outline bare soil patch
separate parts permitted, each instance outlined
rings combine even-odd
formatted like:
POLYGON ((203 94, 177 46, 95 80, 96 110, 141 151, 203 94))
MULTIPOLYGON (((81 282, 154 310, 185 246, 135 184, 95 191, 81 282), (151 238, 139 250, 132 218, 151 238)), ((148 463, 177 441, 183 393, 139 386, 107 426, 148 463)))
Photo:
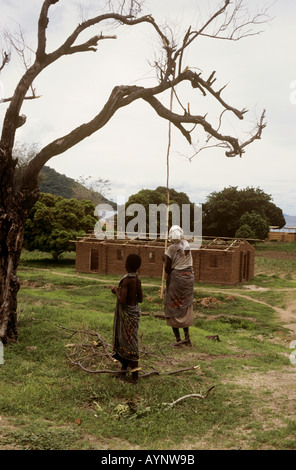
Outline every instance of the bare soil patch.
MULTIPOLYGON (((279 371, 272 370, 263 373, 251 370, 252 368, 245 366, 241 374, 231 377, 227 377, 221 384, 232 384, 239 387, 252 389, 252 397, 264 396, 264 407, 260 407, 254 406, 251 412, 251 419, 254 424, 259 423, 262 430, 266 432, 286 427, 288 419, 292 421, 295 419, 295 409, 296 391, 295 387, 296 373, 296 366, 291 366, 279 371)), ((245 427, 238 422, 236 427, 228 431, 225 429, 222 435, 219 431, 219 423, 201 438, 197 439, 185 440, 179 449, 194 450, 225 450, 229 449, 236 450, 250 450, 253 445, 254 433, 248 422, 245 427)), ((240 406, 239 402, 232 402, 230 406, 240 406)), ((273 450, 270 446, 266 449, 273 450)), ((263 446, 260 450, 264 450, 263 446)))
POLYGON ((265 398, 265 405, 263 409, 253 409, 254 418, 262 423, 262 426, 264 430, 274 429, 274 425, 285 424, 286 420, 295 420, 295 414, 296 390, 295 386, 296 376, 296 366, 291 365, 283 370, 272 370, 262 373, 256 372, 252 372, 249 368, 245 367, 245 374, 244 372, 238 376, 234 376, 231 378, 227 377, 227 383, 233 383, 240 386, 251 388, 253 393, 260 394, 264 394, 265 398), (282 417, 282 409, 285 409, 285 413, 282 417), (268 414, 264 413, 268 408, 268 414))

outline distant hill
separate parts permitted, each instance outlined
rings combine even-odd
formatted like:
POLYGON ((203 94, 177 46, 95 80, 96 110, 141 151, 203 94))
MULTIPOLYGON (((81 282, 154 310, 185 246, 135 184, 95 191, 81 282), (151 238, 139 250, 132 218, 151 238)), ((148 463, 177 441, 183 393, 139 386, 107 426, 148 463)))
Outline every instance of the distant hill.
POLYGON ((285 214, 284 213, 284 217, 286 221, 286 226, 289 227, 296 227, 296 216, 292 216, 285 214))
POLYGON ((104 203, 109 204, 116 210, 116 203, 107 199, 103 195, 98 192, 89 189, 77 182, 73 179, 59 173, 53 169, 47 166, 44 166, 40 173, 39 180, 39 185, 41 192, 45 193, 49 193, 53 195, 60 196, 66 199, 76 198, 77 200, 86 199, 91 200, 95 205, 104 203))

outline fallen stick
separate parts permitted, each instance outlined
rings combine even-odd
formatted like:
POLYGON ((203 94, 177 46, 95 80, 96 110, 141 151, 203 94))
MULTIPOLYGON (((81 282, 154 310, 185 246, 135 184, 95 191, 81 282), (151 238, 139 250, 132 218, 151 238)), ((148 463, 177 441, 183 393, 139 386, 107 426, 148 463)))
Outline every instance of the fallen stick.
POLYGON ((88 373, 93 374, 103 374, 105 373, 119 375, 123 374, 127 371, 111 370, 104 369, 100 370, 92 370, 88 369, 81 364, 80 362, 76 361, 74 361, 67 355, 68 360, 74 365, 78 366, 83 370, 88 373))
MULTIPOLYGON (((116 371, 106 369, 96 370, 91 370, 83 366, 80 361, 73 361, 67 353, 67 357, 70 362, 74 365, 78 366, 83 370, 88 373, 95 374, 102 374, 107 373, 112 374, 119 375, 127 373, 132 372, 131 370, 127 370, 123 371, 115 370, 116 371)), ((155 370, 148 373, 142 375, 141 378, 146 378, 152 375, 171 375, 191 370, 195 370, 200 368, 200 365, 196 365, 198 366, 194 366, 177 370, 175 371, 160 373, 159 371, 155 370)), ((142 368, 138 368, 139 371, 142 368)))
POLYGON ((212 386, 206 393, 205 395, 197 394, 192 394, 183 396, 179 398, 171 403, 161 403, 166 406, 170 406, 173 407, 174 405, 187 398, 191 398, 191 397, 195 398, 206 399, 208 396, 211 390, 212 390, 216 387, 214 386, 212 386))
POLYGON ((180 369, 178 370, 165 373, 166 375, 170 375, 177 374, 177 373, 191 370, 195 370, 200 368, 200 365, 196 365, 198 366, 194 366, 186 368, 180 369))
MULTIPOLYGON (((97 337, 97 341, 93 342, 93 346, 98 346, 102 345, 106 355, 107 357, 108 355, 109 359, 113 360, 112 354, 108 352, 108 348, 112 346, 106 342, 100 335, 99 333, 95 332, 87 331, 89 330, 71 329, 57 324, 49 320, 45 320, 48 322, 52 324, 58 328, 65 330, 70 331, 73 333, 71 337, 75 335, 76 333, 80 333, 90 335, 94 337, 97 337)), ((68 347, 70 347, 69 344, 68 347)))
POLYGON ((178 374, 178 373, 187 371, 191 370, 195 370, 200 368, 200 364, 196 366, 189 367, 187 368, 179 369, 175 371, 168 372, 164 372, 162 373, 156 370, 152 371, 141 376, 141 378, 146 378, 152 375, 169 375, 178 374))

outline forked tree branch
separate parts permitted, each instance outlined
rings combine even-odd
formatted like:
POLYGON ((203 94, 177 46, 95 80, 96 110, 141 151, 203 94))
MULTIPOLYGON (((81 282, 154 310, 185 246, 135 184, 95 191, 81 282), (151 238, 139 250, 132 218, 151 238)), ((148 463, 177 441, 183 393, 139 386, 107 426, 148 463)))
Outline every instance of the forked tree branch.
POLYGON ((255 140, 261 138, 262 131, 266 125, 264 121, 265 115, 265 111, 261 114, 260 120, 257 126, 256 132, 246 141, 240 144, 238 139, 229 135, 224 135, 214 129, 210 123, 202 116, 186 114, 184 115, 179 115, 172 112, 161 103, 154 95, 148 98, 144 98, 155 110, 159 116, 172 122, 182 133, 191 145, 191 136, 189 131, 184 128, 183 124, 197 124, 203 127, 204 131, 216 139, 218 142, 227 144, 228 150, 225 155, 229 157, 242 156, 245 147, 255 140))
POLYGON ((152 17, 148 15, 139 18, 135 18, 131 15, 124 16, 113 12, 100 15, 87 20, 77 26, 75 29, 60 47, 51 53, 46 54, 46 31, 48 24, 48 11, 50 6, 58 2, 60 0, 45 0, 43 3, 38 24, 38 43, 36 55, 36 59, 33 65, 27 69, 16 88, 5 116, 3 126, 1 140, 1 145, 8 150, 8 154, 12 149, 20 111, 28 90, 37 76, 47 67, 65 55, 88 50, 92 51, 99 40, 111 37, 109 36, 98 35, 80 45, 74 46, 75 42, 82 32, 91 27, 110 20, 123 24, 131 26, 143 23, 150 23, 165 42, 165 36, 152 17))
POLYGON ((102 35, 102 33, 99 35, 97 35, 89 39, 89 40, 82 44, 70 47, 65 53, 65 55, 71 54, 79 52, 85 52, 92 51, 96 52, 97 48, 95 47, 97 46, 99 41, 105 39, 117 39, 117 35, 102 35))
POLYGON ((261 34, 263 30, 254 31, 254 25, 258 25, 265 24, 272 19, 268 14, 269 6, 265 7, 260 10, 258 10, 252 15, 248 13, 247 8, 244 4, 244 0, 236 0, 233 3, 233 10, 228 13, 226 13, 224 21, 219 25, 215 25, 215 29, 211 33, 201 32, 201 36, 218 39, 236 41, 240 40, 244 38, 256 35, 261 34))
POLYGON ((36 60, 38 61, 42 61, 45 55, 46 47, 46 31, 48 24, 49 20, 47 15, 49 10, 50 6, 58 2, 60 0, 45 0, 42 6, 39 18, 38 25, 38 44, 36 54, 36 60))

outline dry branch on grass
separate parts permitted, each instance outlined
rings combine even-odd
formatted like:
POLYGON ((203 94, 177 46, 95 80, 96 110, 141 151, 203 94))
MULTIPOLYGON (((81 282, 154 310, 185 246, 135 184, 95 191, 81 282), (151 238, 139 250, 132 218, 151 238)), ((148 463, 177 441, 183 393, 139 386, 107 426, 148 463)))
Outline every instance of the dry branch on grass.
MULTIPOLYGON (((71 351, 67 354, 67 358, 72 365, 77 366, 85 372, 92 374, 109 374, 119 376, 126 373, 126 371, 113 370, 111 366, 118 365, 118 361, 112 357, 112 345, 105 341, 99 333, 86 330, 68 328, 57 324, 49 320, 46 321, 60 329, 67 331, 71 333, 70 338, 73 338, 74 335, 79 336, 79 341, 75 343, 67 343, 65 347, 71 351)), ((146 378, 155 375, 171 375, 194 370, 200 369, 200 365, 196 365, 167 372, 159 371, 153 367, 152 371, 142 373, 141 378, 146 378)), ((142 352, 140 349, 140 356, 148 358, 156 357, 159 363, 159 356, 163 359, 168 359, 163 351, 164 347, 172 347, 175 343, 167 343, 166 346, 159 346, 149 351, 145 349, 142 352)), ((137 370, 142 371, 141 366, 137 370)))
POLYGON ((213 386, 209 388, 205 395, 197 394, 191 394, 183 396, 170 403, 161 403, 164 405, 173 407, 175 405, 185 399, 189 398, 193 398, 206 399, 211 391, 216 387, 214 386, 213 386))

